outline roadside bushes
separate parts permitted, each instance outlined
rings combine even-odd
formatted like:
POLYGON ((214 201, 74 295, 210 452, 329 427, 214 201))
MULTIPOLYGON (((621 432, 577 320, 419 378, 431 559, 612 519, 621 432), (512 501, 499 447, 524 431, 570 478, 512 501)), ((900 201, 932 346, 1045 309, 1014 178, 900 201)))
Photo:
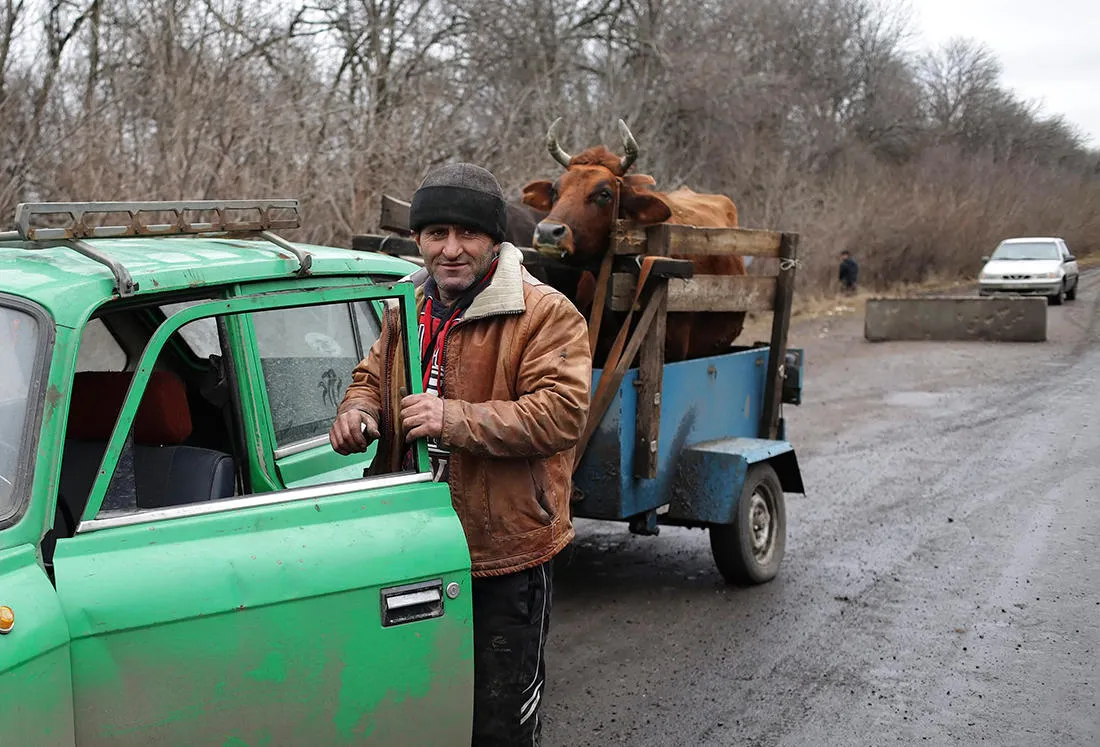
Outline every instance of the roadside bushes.
MULTIPOLYGON (((976 279, 984 255, 990 254, 1000 240, 1011 236, 1056 235, 1063 237, 1078 256, 1100 251, 1100 181, 1087 174, 1072 174, 1031 162, 999 163, 987 156, 965 156, 950 146, 926 150, 915 162, 902 166, 860 165, 820 181, 819 201, 800 200, 792 204, 777 227, 801 232, 799 288, 804 292, 829 295, 837 289, 836 275, 840 250, 849 250, 859 262, 861 287, 877 290, 951 279, 976 279)), ((753 205, 740 204, 744 225, 764 227, 752 220, 753 205)))

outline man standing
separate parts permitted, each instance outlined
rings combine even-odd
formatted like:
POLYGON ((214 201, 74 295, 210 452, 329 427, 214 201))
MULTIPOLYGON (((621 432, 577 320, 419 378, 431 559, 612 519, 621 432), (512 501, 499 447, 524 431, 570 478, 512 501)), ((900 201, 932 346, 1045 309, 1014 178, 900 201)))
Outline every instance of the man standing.
POLYGON ((841 259, 838 276, 842 288, 842 292, 846 295, 850 295, 854 293, 856 289, 858 277, 858 265, 847 250, 843 250, 840 255, 841 259))
POLYGON ((412 199, 409 221, 426 267, 411 276, 416 289, 424 393, 400 398, 398 423, 379 429, 384 400, 382 362, 403 356, 386 356, 391 336, 384 334, 356 368, 329 435, 334 450, 344 455, 365 450, 370 441, 381 437, 376 460, 402 453, 414 440, 427 437, 434 479, 449 482, 453 505, 463 525, 472 558, 475 674, 473 746, 537 745, 541 728, 539 717, 545 670, 544 650, 552 598, 552 559, 575 536, 569 517, 573 448, 583 432, 589 407, 591 364, 585 320, 564 295, 532 278, 522 266, 520 250, 505 242, 506 208, 501 187, 490 172, 471 164, 452 164, 429 173, 412 199))

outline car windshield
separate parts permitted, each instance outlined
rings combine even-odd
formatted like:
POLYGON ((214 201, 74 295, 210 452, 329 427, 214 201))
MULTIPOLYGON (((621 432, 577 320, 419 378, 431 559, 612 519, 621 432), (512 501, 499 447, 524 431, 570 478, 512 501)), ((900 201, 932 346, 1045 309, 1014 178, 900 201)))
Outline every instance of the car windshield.
POLYGON ((0 306, 0 518, 10 515, 19 499, 15 494, 15 485, 20 456, 29 427, 27 422, 36 355, 40 333, 37 322, 31 315, 16 309, 0 306))
POLYGON ((1060 258, 1060 253, 1057 245, 1051 242, 1014 242, 1000 244, 993 254, 991 259, 1002 260, 1055 260, 1060 258))

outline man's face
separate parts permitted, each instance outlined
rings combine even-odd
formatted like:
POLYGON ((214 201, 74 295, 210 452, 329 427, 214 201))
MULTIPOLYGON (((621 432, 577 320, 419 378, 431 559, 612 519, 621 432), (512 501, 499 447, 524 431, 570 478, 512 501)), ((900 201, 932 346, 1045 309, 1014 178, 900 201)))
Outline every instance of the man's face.
POLYGON ((428 270, 438 287, 441 300, 449 304, 455 300, 487 271, 494 257, 495 241, 488 235, 475 229, 451 224, 427 225, 415 237, 428 270))

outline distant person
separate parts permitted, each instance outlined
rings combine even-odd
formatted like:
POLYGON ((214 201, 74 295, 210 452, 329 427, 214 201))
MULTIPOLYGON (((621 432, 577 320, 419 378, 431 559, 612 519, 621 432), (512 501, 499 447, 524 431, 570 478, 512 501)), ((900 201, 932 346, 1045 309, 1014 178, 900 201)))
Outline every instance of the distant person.
POLYGON ((846 249, 840 253, 841 261, 839 267, 838 277, 841 284, 842 292, 846 295, 851 295, 855 293, 857 285, 859 266, 846 249))

